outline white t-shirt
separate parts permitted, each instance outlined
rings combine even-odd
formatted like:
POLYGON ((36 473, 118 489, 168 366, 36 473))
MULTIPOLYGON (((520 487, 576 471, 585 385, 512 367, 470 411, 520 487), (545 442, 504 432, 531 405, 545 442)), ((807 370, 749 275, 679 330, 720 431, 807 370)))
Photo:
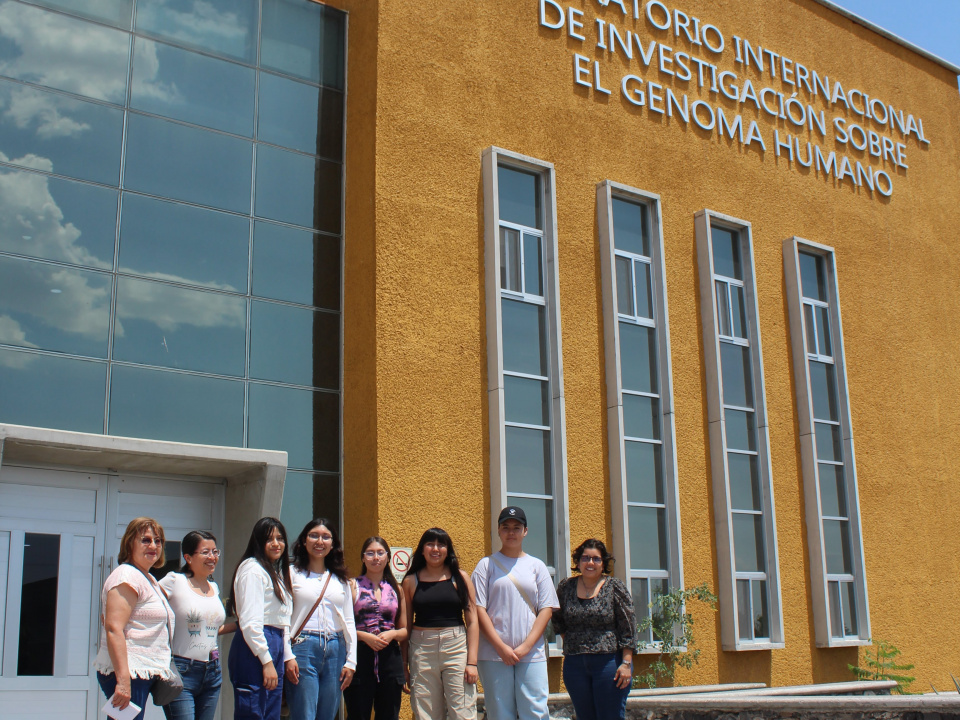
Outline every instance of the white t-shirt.
MULTIPOLYGON (((476 591, 477 606, 485 608, 499 637, 509 646, 516 647, 525 641, 535 623, 535 614, 507 574, 512 573, 538 612, 547 607, 559 609, 557 594, 547 567, 542 561, 527 554, 514 559, 498 552, 482 559, 475 568, 472 578, 476 591)), ((478 660, 502 661, 497 652, 481 632, 478 660)), ((544 641, 542 635, 528 654, 520 658, 520 662, 537 662, 546 660, 544 641)))
POLYGON ((226 615, 216 583, 209 581, 214 593, 213 597, 204 597, 193 590, 189 580, 184 574, 170 572, 158 583, 166 592, 177 619, 173 639, 173 655, 206 662, 210 659, 210 652, 217 648, 219 627, 224 623, 226 615))

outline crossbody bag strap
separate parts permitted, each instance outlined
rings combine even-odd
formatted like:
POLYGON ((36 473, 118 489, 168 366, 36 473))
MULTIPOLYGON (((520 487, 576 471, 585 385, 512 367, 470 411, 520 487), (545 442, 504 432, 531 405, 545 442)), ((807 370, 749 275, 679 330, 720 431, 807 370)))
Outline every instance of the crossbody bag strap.
POLYGON ((507 570, 495 557, 491 555, 490 558, 500 571, 506 575, 512 582, 520 594, 525 603, 536 618, 538 614, 534 604, 520 584, 518 580, 511 570, 507 570))
POLYGON ((308 612, 295 635, 292 636, 291 641, 292 641, 299 637, 310 618, 317 609, 322 601, 333 574, 331 571, 328 571, 328 576, 324 584, 320 594, 310 611, 308 612))
POLYGON ((166 628, 168 633, 168 641, 170 645, 172 654, 173 642, 173 634, 170 619, 174 614, 172 608, 169 604, 166 594, 155 579, 147 573, 143 573, 142 570, 131 564, 136 569, 142 573, 146 578, 150 586, 164 607, 167 614, 166 628))

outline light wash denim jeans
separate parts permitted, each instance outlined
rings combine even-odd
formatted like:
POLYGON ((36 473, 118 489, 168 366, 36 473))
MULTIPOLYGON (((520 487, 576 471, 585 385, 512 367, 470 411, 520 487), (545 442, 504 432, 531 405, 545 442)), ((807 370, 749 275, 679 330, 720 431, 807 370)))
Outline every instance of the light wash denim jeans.
POLYGON ((175 656, 174 661, 183 681, 184 689, 178 697, 163 708, 166 720, 213 720, 218 702, 222 680, 221 666, 219 660, 213 660, 206 662, 175 656))
POLYGON ((341 699, 340 676, 346 660, 346 645, 342 632, 324 637, 304 632, 300 637, 305 639, 292 647, 299 667, 299 684, 288 683, 285 688, 290 711, 290 720, 335 720, 341 699))
POLYGON ((485 710, 488 720, 549 720, 548 701, 549 691, 547 665, 546 661, 525 663, 520 662, 510 667, 499 661, 478 661, 478 669, 483 686, 485 710))

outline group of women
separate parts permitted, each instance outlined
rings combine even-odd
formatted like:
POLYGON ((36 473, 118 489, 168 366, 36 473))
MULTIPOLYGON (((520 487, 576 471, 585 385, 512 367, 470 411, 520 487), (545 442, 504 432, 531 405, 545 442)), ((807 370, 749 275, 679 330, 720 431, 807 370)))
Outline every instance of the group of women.
POLYGON ((284 699, 293 720, 334 720, 343 694, 348 720, 397 720, 404 688, 409 690, 415 719, 476 720, 476 682, 484 684, 486 716, 492 720, 546 720, 548 691, 545 635, 549 621, 564 639, 564 681, 580 720, 623 718, 631 680, 636 628, 633 606, 624 583, 608 575, 612 559, 601 540, 585 540, 572 555, 576 574, 555 588, 545 563, 523 552, 528 520, 520 507, 506 507, 497 519, 501 550, 481 560, 470 576, 462 570, 449 533, 433 527, 422 535, 401 586, 390 572, 390 547, 382 537, 369 537, 361 547, 362 574, 350 579, 335 525, 323 517, 312 520, 303 528, 288 554, 286 529, 275 517, 258 520, 233 577, 225 609, 212 576, 221 554, 211 533, 192 531, 182 541, 183 566, 157 582, 149 570, 165 566, 163 528, 152 518, 136 518, 127 526, 115 569, 102 588, 103 630, 95 666, 103 693, 118 711, 133 703, 143 710, 151 689, 182 678, 183 692, 163 707, 167 720, 213 720, 221 684, 218 635, 235 632, 227 663, 234 694, 234 720, 279 720, 284 699), (225 623, 228 613, 238 621, 225 623))

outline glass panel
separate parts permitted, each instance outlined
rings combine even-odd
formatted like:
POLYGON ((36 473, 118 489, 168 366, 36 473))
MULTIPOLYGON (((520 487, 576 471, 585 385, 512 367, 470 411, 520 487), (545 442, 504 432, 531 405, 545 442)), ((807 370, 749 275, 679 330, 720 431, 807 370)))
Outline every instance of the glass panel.
POLYGON ((755 413, 728 409, 724 410, 727 449, 757 451, 757 436, 755 424, 755 413))
POLYGON ((647 228, 647 209, 645 205, 635 203, 614 197, 612 201, 612 207, 614 230, 614 248, 646 257, 650 257, 649 239, 647 228))
POLYGON ((816 331, 812 306, 804 304, 804 319, 806 335, 806 348, 808 353, 817 354, 817 346, 816 331))
POLYGON ((126 33, 19 3, 0 2, 0 64, 4 76, 122 105, 125 101, 129 50, 129 37, 126 33))
POLYGON ((826 302, 828 301, 826 290, 825 276, 822 258, 808 253, 799 252, 799 262, 801 278, 802 296, 826 302))
POLYGON ((258 14, 258 0, 137 0, 136 29, 157 36, 171 39, 180 44, 252 63, 256 62, 256 41, 258 14))
POLYGON ((544 315, 544 307, 514 300, 501 299, 502 315, 502 327, 503 361, 505 370, 533 375, 548 376, 548 364, 544 315))
POLYGON ((538 175, 524 172, 503 166, 498 166, 498 192, 500 220, 538 229, 542 229, 542 214, 540 198, 540 179, 538 175))
POLYGON ((523 542, 523 551, 541 560, 550 567, 555 566, 553 507, 553 501, 508 496, 508 502, 523 509, 528 521, 528 533, 523 542))
POLYGON ((124 183, 126 188, 162 196, 248 214, 250 205, 250 177, 252 158, 252 144, 236 138, 184 126, 167 121, 130 114, 128 120, 127 148, 124 183))
POLYGON ((107 354, 112 277, 106 274, 5 257, 0 257, 0 343, 105 358, 107 354))
POLYGON ((817 460, 842 461, 842 449, 840 431, 839 426, 819 422, 815 422, 817 460))
POLYGON ((130 106, 136 109, 252 138, 253 132, 255 89, 255 73, 253 69, 142 38, 135 38, 134 63, 130 106))
POLYGON ((291 0, 264 0, 262 14, 261 66, 299 77, 312 82, 327 84, 337 89, 343 89, 343 30, 342 13, 315 3, 296 2, 291 0))
POLYGON ((619 322, 620 344, 621 378, 622 389, 657 394, 659 390, 657 367, 655 329, 619 322))
POLYGON ((524 270, 524 293, 542 296, 544 294, 543 287, 541 245, 539 237, 527 234, 523 234, 524 256, 523 262, 524 270))
POLYGON ((120 271, 165 280, 242 293, 246 293, 249 244, 249 219, 185 205, 124 193, 123 200, 119 262, 120 271))
POLYGON ((131 22, 131 15, 133 0, 98 0, 94 2, 87 0, 30 0, 32 3, 62 10, 79 16, 102 21, 120 28, 129 29, 131 22))
POLYGON ((171 572, 176 572, 179 568, 181 564, 180 541, 166 540, 164 544, 165 560, 165 564, 159 568, 151 568, 149 571, 152 576, 159 580, 171 572))
POLYGON ((632 261, 628 258, 616 255, 615 260, 616 280, 617 302, 617 312, 625 315, 634 316, 634 310, 633 295, 634 289, 632 277, 632 261))
POLYGON ((123 115, 122 110, 0 80, 0 159, 15 165, 115 186, 119 184, 123 115))
POLYGON ((728 337, 732 337, 732 330, 730 317, 729 294, 729 283, 717 280, 715 283, 715 288, 717 303, 717 318, 719 335, 728 337))
POLYGON ((115 359, 166 367, 240 376, 244 374, 246 332, 246 302, 243 298, 224 294, 190 290, 157 282, 121 277, 118 281, 113 353, 115 359))
POLYGON ((270 223, 256 221, 254 232, 253 269, 253 294, 336 310, 340 309, 340 240, 270 223))
POLYGON ((752 370, 749 348, 725 342, 720 342, 722 381, 722 396, 724 405, 730 405, 753 408, 752 370))
POLYGON ((765 572, 762 515, 732 513, 732 519, 734 536, 735 558, 735 568, 737 572, 765 572))
POLYGON ((52 676, 54 672, 54 661, 59 572, 60 535, 31 533, 27 532, 24 537, 23 563, 17 676, 52 676))
POLYGON ((824 307, 817 307, 816 310, 818 337, 818 351, 820 355, 828 357, 833 357, 830 330, 829 309, 824 307))
POLYGON ((500 288, 515 292, 521 292, 522 287, 521 282, 520 237, 520 232, 517 230, 501 227, 500 232, 500 288))
POLYGON ((808 362, 810 376, 813 410, 815 419, 838 421, 837 394, 835 383, 835 369, 834 365, 813 361, 808 362))
MULTIPOLYGON (((648 593, 648 578, 633 578, 631 581, 631 593, 635 610, 636 620, 638 627, 651 615, 650 600, 648 593)), ((652 629, 647 629, 639 634, 639 639, 644 642, 649 643, 653 642, 652 629)))
POLYGON ((766 588, 767 582, 760 580, 751 580, 753 620, 753 635, 754 639, 768 639, 770 635, 769 630, 769 624, 766 588))
MULTIPOLYGON (((0 349, 0 422, 92 433, 103 433, 104 397, 106 382, 106 364, 0 349)), ((5 321, 0 317, 0 336, 5 321)))
POLYGON ((28 172, 0 172, 0 250, 102 269, 112 269, 115 240, 117 208, 117 191, 28 172))
POLYGON ((653 319, 653 307, 651 291, 650 274, 650 267, 647 263, 639 262, 634 262, 636 282, 637 316, 650 319, 653 319))
POLYGON ((341 168, 339 164, 260 145, 257 152, 256 212, 258 216, 334 233, 340 233, 341 186, 341 168))
POLYGON ((822 516, 847 517, 847 506, 845 494, 845 486, 842 465, 835 465, 824 463, 818 463, 817 467, 819 476, 820 490, 821 512, 822 516))
POLYGON ((550 422, 550 403, 549 386, 546 381, 504 375, 505 417, 506 421, 527 424, 549 426, 550 422))
POLYGON ((747 455, 736 453, 727 453, 727 459, 729 478, 731 508, 737 510, 762 510, 762 498, 759 480, 758 459, 757 455, 747 455))
POLYGON ((339 472, 340 441, 339 436, 340 419, 339 396, 335 393, 295 389, 251 383, 249 393, 248 447, 288 451, 288 467, 339 472))
POLYGON ((752 609, 751 608, 752 596, 750 592, 750 580, 736 580, 737 596, 737 617, 739 634, 740 640, 753 640, 753 635, 752 609))
POLYGON ((327 517, 337 528, 341 528, 340 509, 339 477, 335 475, 312 474, 303 472, 287 471, 285 480, 280 517, 291 536, 295 537, 306 524, 317 517, 327 517))
POLYGON ((714 274, 740 280, 743 280, 740 254, 740 245, 737 233, 720 227, 711 226, 711 231, 713 250, 714 274))
POLYGON ((507 484, 507 492, 544 495, 552 495, 552 472, 550 431, 509 426, 505 428, 505 445, 507 484))
POLYGON ((268 73, 260 72, 260 98, 258 124, 258 139, 267 142, 317 155, 321 131, 320 108, 321 88, 268 73))
POLYGON ((326 87, 321 92, 321 117, 320 124, 319 155, 341 162, 343 161, 344 109, 344 96, 342 92, 326 87))
POLYGON ((250 376, 260 379, 327 388, 335 390, 339 388, 340 314, 312 310, 260 301, 252 301, 250 364, 250 376))
POLYGON ((740 338, 747 338, 748 329, 747 324, 745 299, 743 287, 739 286, 731 285, 731 311, 733 323, 733 336, 740 338))
POLYGON ((624 446, 627 489, 627 498, 629 502, 664 504, 664 498, 662 482, 661 451, 661 445, 631 441, 625 441, 624 446))
POLYGON ((855 636, 859 635, 858 626, 855 587, 853 582, 840 582, 841 603, 844 611, 844 620, 843 627, 844 635, 849 636, 855 636))
POLYGON ((848 521, 824 520, 823 525, 824 545, 827 569, 827 574, 852 574, 852 565, 848 521))
POLYGON ((624 425, 624 434, 630 437, 650 439, 660 440, 659 403, 658 399, 645 396, 640 396, 622 393, 624 425))
POLYGON ((666 537, 666 518, 664 508, 658 508, 628 506, 628 516, 630 540, 630 551, 631 569, 662 570, 668 569, 668 561, 666 537))
POLYGON ((841 606, 839 583, 835 581, 828 582, 828 588, 830 603, 830 614, 831 636, 837 638, 841 638, 844 636, 843 625, 842 604, 841 606))

